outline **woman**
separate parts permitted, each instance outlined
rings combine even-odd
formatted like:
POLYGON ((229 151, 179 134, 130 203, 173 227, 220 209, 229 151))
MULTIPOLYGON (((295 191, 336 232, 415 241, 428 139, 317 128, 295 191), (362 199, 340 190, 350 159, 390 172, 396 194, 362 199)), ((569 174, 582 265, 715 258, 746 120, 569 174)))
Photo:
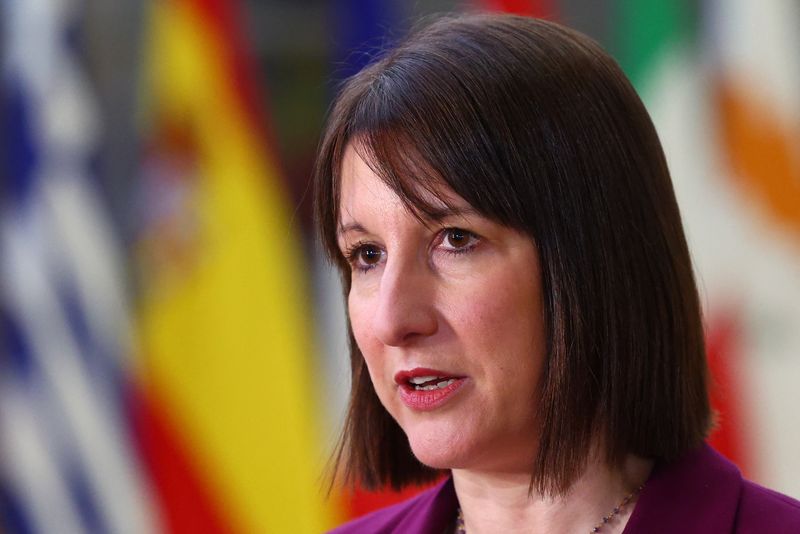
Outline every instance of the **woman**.
POLYGON ((418 497, 342 526, 337 532, 650 532, 800 532, 800 503, 743 480, 737 469, 703 444, 711 424, 701 315, 691 264, 664 156, 647 112, 615 62, 587 37, 553 23, 513 16, 469 15, 443 19, 424 29, 346 82, 333 106, 320 148, 315 177, 318 224, 327 252, 342 272, 350 322, 353 395, 336 464, 348 480, 372 488, 444 480, 418 497))

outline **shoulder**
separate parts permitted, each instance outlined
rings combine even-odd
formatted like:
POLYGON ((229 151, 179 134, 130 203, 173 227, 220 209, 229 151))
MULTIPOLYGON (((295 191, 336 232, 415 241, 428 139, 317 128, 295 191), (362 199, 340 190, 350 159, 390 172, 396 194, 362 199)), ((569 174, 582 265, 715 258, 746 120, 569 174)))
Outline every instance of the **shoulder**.
POLYGON ((400 524, 406 521, 409 517, 419 514, 421 508, 425 509, 426 496, 433 490, 428 490, 410 499, 397 504, 380 509, 346 523, 332 530, 329 534, 372 533, 385 533, 396 532, 400 524))
POLYGON ((749 481, 745 480, 742 486, 737 514, 737 532, 742 534, 759 532, 782 533, 795 533, 800 532, 800 501, 749 481))
POLYGON ((365 534, 412 533, 416 534, 441 533, 454 520, 457 503, 451 479, 449 478, 434 486, 405 501, 376 511, 342 525, 331 531, 330 534, 365 534))
POLYGON ((625 534, 670 534, 678 531, 684 534, 727 533, 746 534, 791 534, 800 533, 800 502, 746 480, 735 465, 708 446, 704 445, 688 453, 678 460, 668 464, 657 464, 639 496, 638 501, 624 531, 625 534))

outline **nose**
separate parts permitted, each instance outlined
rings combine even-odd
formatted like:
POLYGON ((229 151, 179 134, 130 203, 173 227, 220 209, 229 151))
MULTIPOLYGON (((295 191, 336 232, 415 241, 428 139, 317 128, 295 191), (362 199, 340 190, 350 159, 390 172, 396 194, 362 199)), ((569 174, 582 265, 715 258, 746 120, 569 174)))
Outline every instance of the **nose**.
POLYGON ((382 274, 378 297, 379 301, 373 317, 374 333, 383 344, 391 346, 403 346, 436 333, 438 325, 434 300, 435 296, 435 276, 423 262, 413 260, 393 262, 389 259, 382 274))

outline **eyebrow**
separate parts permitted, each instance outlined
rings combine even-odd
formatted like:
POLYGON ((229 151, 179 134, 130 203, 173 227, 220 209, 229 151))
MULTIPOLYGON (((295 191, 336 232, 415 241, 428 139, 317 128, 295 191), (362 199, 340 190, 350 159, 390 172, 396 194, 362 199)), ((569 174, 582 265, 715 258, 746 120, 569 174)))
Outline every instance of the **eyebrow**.
MULTIPOLYGON (((462 217, 472 215, 481 215, 478 211, 471 206, 455 207, 445 206, 441 208, 430 208, 425 210, 423 219, 433 222, 439 222, 445 219, 453 217, 462 217)), ((350 232, 368 233, 364 226, 357 222, 350 222, 346 224, 339 224, 337 230, 337 235, 341 236, 350 232)))
POLYGON ((348 233, 353 231, 361 233, 367 233, 365 228, 360 223, 356 222, 352 222, 344 225, 339 224, 337 230, 337 235, 341 236, 348 233))
POLYGON ((439 208, 432 208, 425 211, 426 219, 436 222, 453 217, 462 217, 470 215, 480 215, 476 209, 469 205, 465 206, 446 206, 439 208))

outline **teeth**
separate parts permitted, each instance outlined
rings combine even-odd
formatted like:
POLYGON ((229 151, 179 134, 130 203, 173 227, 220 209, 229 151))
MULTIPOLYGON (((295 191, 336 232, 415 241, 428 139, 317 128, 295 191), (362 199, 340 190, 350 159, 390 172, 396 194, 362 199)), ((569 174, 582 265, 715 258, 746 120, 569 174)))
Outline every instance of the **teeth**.
POLYGON ((422 376, 418 377, 410 378, 409 382, 415 385, 419 385, 436 379, 437 378, 439 377, 436 376, 422 376))
POLYGON ((435 384, 425 386, 415 385, 416 390, 428 391, 432 391, 437 389, 441 389, 446 387, 453 383, 456 379, 446 379, 448 380, 443 380, 435 384))

